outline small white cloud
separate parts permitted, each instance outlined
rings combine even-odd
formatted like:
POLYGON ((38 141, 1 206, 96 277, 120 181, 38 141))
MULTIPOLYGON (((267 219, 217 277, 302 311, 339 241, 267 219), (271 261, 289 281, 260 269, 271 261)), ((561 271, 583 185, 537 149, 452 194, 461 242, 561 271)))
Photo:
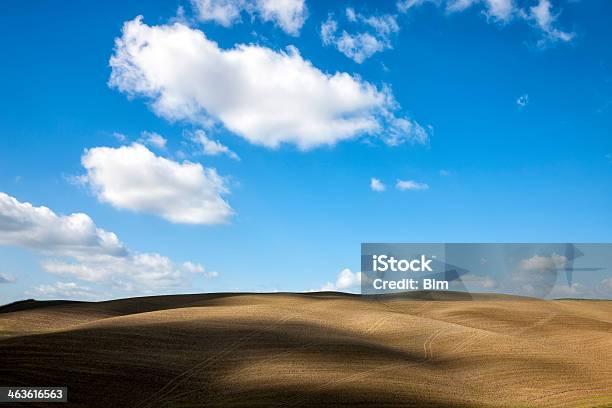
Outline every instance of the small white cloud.
POLYGON ((282 30, 291 35, 297 36, 307 17, 307 11, 304 0, 256 0, 256 6, 258 13, 265 22, 272 22, 278 25, 282 30))
POLYGON ((246 2, 239 0, 192 0, 191 3, 196 12, 196 16, 199 21, 206 22, 213 21, 225 27, 229 27, 239 20, 240 20, 240 14, 246 2))
POLYGON ((546 256, 534 255, 533 257, 523 260, 519 264, 519 269, 526 271, 548 271, 555 270, 561 268, 565 268, 567 263, 567 258, 564 256, 556 254, 549 255, 551 256, 546 256))
POLYGON ((338 50, 351 59, 360 64, 368 58, 378 52, 382 51, 386 48, 385 44, 376 37, 366 32, 351 34, 344 31, 339 37, 333 40, 338 50))
POLYGON ((408 190, 425 190, 429 189, 429 188, 428 184, 418 182, 410 180, 400 180, 398 179, 396 183, 396 189, 403 191, 408 190))
POLYGON ((297 36, 307 17, 307 11, 304 0, 192 0, 191 3, 196 12, 196 16, 198 20, 204 22, 213 21, 225 27, 229 27, 240 20, 242 11, 249 13, 252 17, 258 17, 265 22, 272 22, 288 34, 297 36))
POLYGON ((130 146, 123 146, 118 148, 102 147, 93 148, 86 151, 81 160, 86 172, 86 181, 100 201, 108 203, 118 208, 126 209, 154 214, 172 222, 187 224, 215 224, 227 222, 233 211, 221 195, 229 193, 224 180, 213 168, 205 168, 200 164, 186 161, 179 163, 156 155, 141 144, 135 143, 130 146))
POLYGON ((377 16, 365 16, 356 12, 351 8, 346 8, 347 21, 359 25, 366 30, 358 32, 352 34, 343 30, 341 34, 337 34, 338 23, 334 20, 332 15, 329 15, 327 20, 321 25, 320 32, 323 44, 327 46, 333 45, 342 53, 359 64, 363 63, 366 59, 378 52, 392 48, 391 40, 391 36, 399 32, 399 27, 395 16, 388 14, 377 16))
POLYGON ((439 171, 439 175, 445 177, 447 177, 451 175, 451 172, 448 170, 442 169, 439 171))
POLYGON ((211 278, 218 277, 218 272, 214 271, 207 271, 202 265, 198 263, 194 263, 190 261, 188 261, 183 263, 183 269, 190 273, 197 274, 201 275, 207 278, 211 278))
POLYGON ((491 17, 500 21, 506 22, 510 20, 513 14, 516 10, 514 0, 485 0, 487 10, 486 12, 487 16, 491 17))
POLYGON ((199 147, 202 154, 214 156, 223 154, 235 160, 240 160, 239 156, 234 152, 217 140, 213 140, 207 137, 206 133, 202 130, 197 130, 192 134, 191 140, 196 143, 199 147))
POLYGON ((512 19, 512 18, 519 10, 513 0, 486 0, 482 1, 478 0, 446 0, 446 11, 452 13, 461 12, 479 3, 482 3, 484 8, 483 12, 487 18, 500 23, 506 23, 512 19))
POLYGON ((523 94, 516 100, 516 104, 521 108, 525 107, 529 102, 529 95, 527 94, 523 94))
POLYGON ((553 26, 558 17, 558 14, 554 15, 551 10, 552 6, 549 0, 539 0, 538 4, 530 8, 529 13, 525 15, 527 19, 532 20, 540 30, 544 33, 545 37, 543 40, 540 40, 539 45, 544 45, 548 42, 554 42, 558 41, 565 42, 569 42, 575 37, 575 33, 565 32, 553 26))
POLYGON ((435 3, 439 0, 401 0, 397 1, 396 6, 399 12, 404 13, 408 12, 412 8, 420 6, 428 2, 435 3))
POLYGON ((338 291, 350 289, 354 289, 361 284, 362 274, 361 272, 352 272, 350 269, 346 268, 341 270, 337 277, 335 283, 328 282, 321 287, 320 291, 338 291))
POLYGON ((366 135, 385 139, 388 128, 411 132, 393 140, 423 142, 424 128, 407 118, 394 116, 399 107, 388 87, 380 89, 356 76, 343 72, 331 74, 322 71, 303 58, 294 46, 280 52, 261 46, 240 44, 230 49, 220 48, 218 44, 208 39, 203 32, 178 23, 170 25, 146 26, 140 16, 124 24, 122 36, 115 41, 115 50, 110 60, 112 71, 109 85, 131 96, 142 96, 149 100, 155 113, 171 121, 183 120, 205 128, 221 123, 229 130, 255 144, 277 149, 281 144, 293 144, 304 150, 366 135), (395 126, 401 119, 413 126, 395 126))
POLYGON ((381 192, 385 191, 386 187, 385 186, 379 179, 375 178, 372 177, 370 181, 370 187, 372 191, 381 192))
POLYGON ((142 131, 141 136, 140 140, 142 143, 158 149, 163 151, 166 147, 167 139, 155 132, 142 131))

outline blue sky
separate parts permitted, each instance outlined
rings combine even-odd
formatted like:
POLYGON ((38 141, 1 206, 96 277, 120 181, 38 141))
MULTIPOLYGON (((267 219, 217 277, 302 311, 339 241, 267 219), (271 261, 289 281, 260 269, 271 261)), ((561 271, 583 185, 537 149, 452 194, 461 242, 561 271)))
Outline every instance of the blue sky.
POLYGON ((0 71, 4 97, 0 102, 0 202, 0 277, 0 303, 28 297, 101 299, 139 294, 211 291, 301 291, 337 285, 340 270, 358 271, 360 242, 612 242, 612 89, 611 4, 605 0, 464 2, 463 9, 454 1, 356 2, 285 2, 289 10, 265 6, 266 1, 229 1, 88 3, 4 1, 0 39, 4 56, 0 71), (371 189, 372 177, 385 186, 384 192, 371 189), (165 147, 150 141, 151 133, 163 137, 165 147), (135 167, 116 168, 121 157, 135 167), (40 215, 40 206, 48 207, 54 214, 40 215), (69 216, 83 212, 89 220, 69 216))

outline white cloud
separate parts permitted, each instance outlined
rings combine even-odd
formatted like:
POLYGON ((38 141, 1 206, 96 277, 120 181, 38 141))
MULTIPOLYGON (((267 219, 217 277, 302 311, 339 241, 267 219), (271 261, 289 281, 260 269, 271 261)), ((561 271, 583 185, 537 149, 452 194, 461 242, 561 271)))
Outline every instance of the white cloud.
POLYGON ((194 224, 214 224, 226 222, 233 213, 229 205, 221 196, 228 192, 223 178, 218 175, 215 169, 201 167, 200 163, 185 162, 179 163, 156 155, 141 144, 135 143, 130 146, 123 146, 118 148, 102 147, 93 148, 86 151, 81 160, 87 172, 85 176, 86 183, 92 188, 99 200, 120 208, 151 213, 175 223, 194 224))
POLYGON ((187 271, 188 272, 195 274, 200 274, 205 277, 208 278, 213 278, 219 276, 218 272, 214 271, 206 271, 206 270, 202 265, 198 263, 194 263, 190 261, 188 261, 183 263, 183 269, 187 271))
POLYGON ((123 257, 102 257, 76 260, 47 259, 43 261, 41 265, 44 270, 55 275, 73 277, 84 281, 108 284, 115 288, 130 292, 135 291, 161 289, 181 286, 185 280, 181 268, 168 258, 157 253, 131 253, 123 257))
POLYGON ((157 133, 153 132, 143 131, 141 134, 141 138, 140 140, 142 143, 158 149, 163 151, 166 147, 167 140, 162 136, 157 133))
POLYGON ((306 20, 307 12, 304 0, 257 0, 255 4, 259 14, 263 20, 273 22, 287 33, 293 35, 297 35, 306 20))
POLYGON ((516 20, 530 21, 542 33, 544 37, 538 41, 538 46, 543 46, 548 43, 560 41, 563 42, 569 42, 575 37, 575 33, 563 31, 553 26, 559 14, 553 14, 551 0, 538 0, 537 4, 526 9, 521 7, 518 1, 512 0, 400 0, 397 4, 398 11, 405 13, 415 7, 420 6, 426 3, 432 3, 443 6, 448 13, 456 13, 461 12, 473 6, 482 5, 483 9, 483 13, 487 16, 487 20, 503 24, 516 20))
POLYGON ((525 107, 529 102, 529 95, 527 94, 523 94, 516 100, 516 104, 521 108, 525 107))
POLYGON ((408 12, 411 8, 420 6, 428 2, 435 3, 438 1, 436 0, 401 0, 397 1, 396 6, 399 12, 404 13, 408 12))
POLYGON ((446 10, 451 13, 463 11, 479 3, 483 3, 485 9, 484 14, 495 21, 504 23, 510 21, 514 15, 518 10, 514 1, 510 0, 446 0, 446 10))
POLYGON ((338 26, 337 22, 334 20, 332 15, 330 14, 327 20, 322 23, 320 30, 320 34, 324 45, 329 45, 334 43, 335 39, 336 33, 338 26))
POLYGON ((554 42, 558 41, 565 42, 570 42, 575 37, 574 33, 567 32, 560 30, 553 25, 559 15, 553 15, 551 10, 552 6, 549 0, 539 0, 538 4, 530 8, 527 18, 531 19, 544 34, 545 38, 538 43, 543 46, 547 42, 554 42))
POLYGON ((73 282, 57 282, 53 284, 47 284, 35 286, 32 290, 28 291, 27 294, 35 296, 40 296, 44 298, 78 299, 91 299, 96 298, 98 294, 90 289, 89 287, 79 285, 73 282))
POLYGON ((338 50, 349 58, 360 64, 366 59, 378 52, 382 51, 387 48, 385 44, 376 37, 366 32, 352 34, 352 35, 344 31, 340 36, 332 40, 338 50))
POLYGON ((564 256, 556 254, 549 255, 551 256, 546 256, 534 255, 533 257, 520 261, 519 265, 518 265, 521 270, 528 271, 548 271, 555 270, 561 268, 565 268, 567 263, 567 258, 564 256))
POLYGON ((365 134, 384 138, 387 125, 401 119, 412 124, 401 140, 422 143, 424 129, 416 123, 404 118, 396 118, 393 113, 398 107, 389 88, 378 89, 373 85, 347 73, 327 74, 318 69, 300 55, 296 48, 290 46, 285 53, 254 45, 238 45, 231 49, 222 49, 200 31, 178 23, 170 25, 148 26, 142 23, 142 16, 124 24, 122 37, 116 39, 115 51, 110 60, 112 72, 109 84, 130 96, 142 96, 150 99, 153 111, 168 120, 183 120, 206 127, 219 122, 227 128, 252 143, 274 148, 283 143, 295 144, 303 150, 322 145, 330 145, 365 134))
POLYGON ((192 0, 191 3, 196 12, 196 17, 202 22, 213 21, 223 26, 228 27, 240 20, 242 11, 248 12, 252 17, 258 17, 267 22, 272 22, 290 35, 298 35, 307 17, 307 11, 304 0, 192 0))
POLYGON ((227 28, 240 19, 240 14, 246 2, 239 0, 192 0, 192 5, 196 12, 196 15, 199 20, 203 22, 213 21, 227 28))
POLYGON ((410 180, 400 180, 398 179, 396 183, 396 189, 404 191, 407 190, 425 190, 429 189, 429 188, 428 184, 418 182, 410 180))
POLYGON ((440 176, 446 177, 451 175, 451 172, 449 170, 441 169, 439 172, 440 176))
POLYGON ((372 191, 381 192, 385 191, 386 187, 385 186, 379 179, 375 178, 372 177, 370 181, 370 187, 372 191))
MULTIPOLYGON (((200 264, 189 262, 178 265, 170 259, 157 253, 141 253, 128 250, 119 240, 115 234, 97 227, 88 215, 81 213, 65 216, 56 214, 46 207, 35 207, 28 203, 23 203, 4 193, 0 193, 0 244, 21 246, 39 251, 47 256, 41 263, 42 268, 49 273, 75 278, 83 281, 92 282, 128 292, 137 293, 183 285, 188 278, 183 272, 195 273, 201 270, 201 274, 206 277, 217 276, 216 272, 207 273, 200 264)), ((67 286, 44 287, 40 290, 50 291, 71 288, 67 286)))
POLYGON ((356 32, 352 34, 343 30, 341 34, 337 34, 338 24, 330 14, 327 20, 321 24, 320 33, 323 44, 327 46, 332 45, 336 47, 339 51, 359 64, 376 53, 388 49, 392 49, 391 36, 399 32, 399 27, 395 16, 388 14, 377 16, 365 16, 356 12, 351 8, 346 8, 347 21, 359 25, 367 31, 356 32))
POLYGON ((203 130, 197 130, 192 134, 191 140, 199 146, 201 152, 206 155, 216 156, 217 155, 223 154, 235 160, 240 160, 239 156, 234 152, 217 140, 213 140, 209 138, 203 130))
POLYGON ((7 245, 16 245, 48 252, 71 256, 84 256, 105 255, 120 256, 125 254, 126 250, 115 234, 97 227, 89 216, 83 213, 76 213, 66 216, 56 214, 47 207, 35 207, 29 203, 24 203, 0 191, 0 244, 7 245))
POLYGON ((549 295, 554 288, 557 280, 557 271, 566 267, 568 261, 566 257, 555 253, 548 255, 535 255, 529 258, 523 259, 518 262, 517 266, 513 269, 508 283, 510 288, 517 290, 521 293, 532 296, 543 297, 549 295))
POLYGON ((487 15, 501 21, 508 21, 512 16, 515 10, 515 5, 513 0, 486 0, 487 15))
POLYGON ((361 284, 362 274, 361 272, 352 272, 350 269, 346 268, 339 273, 335 282, 328 282, 321 287, 320 291, 335 291, 351 289, 355 288, 361 284))

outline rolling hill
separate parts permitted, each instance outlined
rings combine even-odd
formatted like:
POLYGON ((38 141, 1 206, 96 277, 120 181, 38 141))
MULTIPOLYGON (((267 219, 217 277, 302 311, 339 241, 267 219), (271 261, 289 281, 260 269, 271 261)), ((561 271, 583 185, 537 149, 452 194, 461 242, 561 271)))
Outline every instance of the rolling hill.
POLYGON ((130 407, 281 406, 294 407, 329 406, 502 407, 612 407, 612 301, 580 300, 549 301, 500 295, 478 295, 471 301, 451 292, 434 298, 423 293, 378 297, 334 293, 280 294, 209 294, 148 297, 98 302, 47 302, 27 301, 0 308, 0 384, 16 386, 68 386, 69 407, 130 407))

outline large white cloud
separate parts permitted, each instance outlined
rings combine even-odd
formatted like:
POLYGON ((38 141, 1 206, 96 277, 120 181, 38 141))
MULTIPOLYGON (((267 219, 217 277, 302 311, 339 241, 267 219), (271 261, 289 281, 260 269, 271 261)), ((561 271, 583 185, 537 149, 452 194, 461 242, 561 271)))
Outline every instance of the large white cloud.
POLYGON ((223 26, 228 27, 240 20, 241 14, 244 10, 254 17, 259 17, 264 21, 274 23, 287 33, 293 35, 298 35, 307 17, 307 11, 304 0, 192 0, 191 3, 196 12, 196 17, 202 22, 213 21, 223 26))
POLYGON ((140 16, 124 24, 122 37, 116 39, 115 51, 110 60, 112 71, 109 84, 130 96, 142 96, 149 99, 153 110, 159 115, 170 120, 182 120, 205 126, 220 122, 228 129, 253 143, 273 148, 283 143, 292 143, 303 149, 332 144, 364 134, 377 135, 392 145, 408 141, 423 142, 427 140, 427 131, 415 122, 393 115, 398 106, 387 87, 380 88, 347 73, 325 74, 302 57, 296 48, 290 47, 284 53, 256 45, 238 45, 230 49, 222 49, 202 32, 179 23, 169 25, 149 26, 143 23, 140 16))
POLYGON ((212 224, 226 222, 233 212, 229 205, 221 196, 228 192, 223 178, 218 175, 215 169, 205 168, 198 163, 187 162, 179 163, 156 155, 141 144, 136 143, 118 148, 100 147, 87 150, 82 158, 82 164, 87 171, 86 175, 81 178, 93 189, 99 200, 109 203, 116 207, 155 214, 173 222, 191 224, 212 224))
POLYGON ((127 253, 125 248, 114 233, 106 231, 97 227, 89 216, 83 213, 77 213, 65 216, 56 214, 46 206, 36 207, 26 202, 22 202, 0 191, 0 244, 17 245, 59 254, 79 257, 83 256, 104 255, 121 256, 127 253))
MULTIPOLYGON (((144 253, 132 251, 126 248, 115 234, 99 228, 88 215, 82 213, 67 215, 59 215, 46 207, 38 207, 22 202, 0 191, 0 244, 20 246, 39 251, 45 255, 42 264, 43 269, 53 274, 99 284, 111 288, 133 293, 145 292, 184 285, 191 275, 198 273, 205 277, 217 277, 216 272, 205 272, 203 265, 189 261, 179 264, 167 257, 156 253, 144 253)), ((41 286, 34 290, 43 294, 60 294, 69 289, 79 289, 71 283, 67 285, 61 283, 54 286, 41 286)))

